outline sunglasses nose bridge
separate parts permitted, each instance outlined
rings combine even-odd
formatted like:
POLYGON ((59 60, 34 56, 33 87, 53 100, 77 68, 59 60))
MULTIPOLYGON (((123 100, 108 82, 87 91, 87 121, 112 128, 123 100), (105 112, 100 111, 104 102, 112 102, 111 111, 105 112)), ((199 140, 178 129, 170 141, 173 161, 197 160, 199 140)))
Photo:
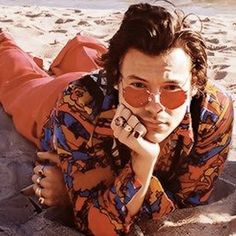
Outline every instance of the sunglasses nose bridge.
POLYGON ((157 93, 150 93, 148 101, 151 102, 153 101, 155 103, 161 104, 160 99, 160 95, 161 95, 160 91, 155 92, 157 93))

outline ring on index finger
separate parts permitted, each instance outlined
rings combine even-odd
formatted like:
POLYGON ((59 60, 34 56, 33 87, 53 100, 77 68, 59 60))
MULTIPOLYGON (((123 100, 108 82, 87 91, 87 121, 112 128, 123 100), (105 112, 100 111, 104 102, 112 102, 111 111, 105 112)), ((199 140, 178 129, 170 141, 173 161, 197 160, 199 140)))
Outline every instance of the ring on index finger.
POLYGON ((39 184, 40 184, 41 181, 43 177, 39 176, 36 180, 36 183, 39 184))
POLYGON ((42 165, 41 169, 39 169, 38 173, 43 176, 44 176, 44 171, 45 165, 42 165))
POLYGON ((126 122, 124 118, 120 116, 116 118, 115 121, 115 125, 119 127, 122 127, 125 123, 126 122))

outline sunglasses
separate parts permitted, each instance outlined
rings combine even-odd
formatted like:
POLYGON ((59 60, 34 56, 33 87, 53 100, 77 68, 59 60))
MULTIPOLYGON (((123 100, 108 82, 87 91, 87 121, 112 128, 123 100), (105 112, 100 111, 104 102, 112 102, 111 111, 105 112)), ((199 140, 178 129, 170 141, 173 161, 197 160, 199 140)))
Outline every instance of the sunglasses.
MULTIPOLYGON (((185 91, 181 88, 178 86, 174 86, 175 88, 173 89, 167 88, 172 86, 164 86, 160 88, 158 92, 159 96, 159 100, 161 104, 162 105, 168 109, 175 109, 183 105, 186 100, 187 96, 186 91, 185 91)), ((151 93, 147 88, 136 88, 130 85, 124 88, 123 89, 123 96, 126 102, 133 107, 138 108, 142 107, 146 105, 150 102, 154 100, 155 100, 155 96, 158 94, 151 93)))

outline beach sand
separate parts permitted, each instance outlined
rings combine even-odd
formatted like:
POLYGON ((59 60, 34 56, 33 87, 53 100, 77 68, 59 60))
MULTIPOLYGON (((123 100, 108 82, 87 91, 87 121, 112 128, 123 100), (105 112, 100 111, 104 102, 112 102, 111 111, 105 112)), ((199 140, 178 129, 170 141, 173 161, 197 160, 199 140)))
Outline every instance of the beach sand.
MULTIPOLYGON (((48 69, 50 64, 60 50, 68 40, 72 38, 78 33, 94 36, 105 44, 116 30, 123 15, 123 11, 117 10, 81 10, 70 8, 58 8, 27 6, 18 7, 14 6, 0 6, 0 28, 9 32, 23 49, 33 55, 44 59, 44 68, 48 69)), ((11 118, 0 109, 0 217, 0 235, 79 235, 76 231, 63 224, 65 216, 62 212, 55 209, 44 209, 41 213, 36 212, 30 201, 19 193, 21 188, 31 183, 32 166, 35 158, 36 148, 17 133, 12 124, 11 118)), ((159 222, 144 220, 135 225, 130 235, 170 235, 207 236, 211 235, 220 236, 236 235, 236 155, 236 129, 234 125, 232 146, 224 172, 217 183, 210 205, 197 207, 192 209, 177 210, 159 222)), ((208 54, 215 81, 225 86, 234 98, 236 91, 236 17, 229 14, 219 14, 211 16, 201 16, 203 23, 203 30, 208 46, 208 54)), ((193 26, 196 18, 192 22, 193 26)))

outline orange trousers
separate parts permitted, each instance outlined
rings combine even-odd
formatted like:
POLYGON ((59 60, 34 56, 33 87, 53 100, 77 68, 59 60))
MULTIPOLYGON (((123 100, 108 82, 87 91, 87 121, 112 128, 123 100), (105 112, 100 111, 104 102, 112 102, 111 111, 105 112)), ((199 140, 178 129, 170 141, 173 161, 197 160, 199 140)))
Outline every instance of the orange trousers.
POLYGON ((78 35, 73 39, 68 42, 53 62, 50 68, 51 76, 40 68, 38 61, 19 48, 11 36, 3 32, 0 35, 0 102, 7 113, 11 115, 15 126, 18 132, 31 141, 39 147, 39 141, 42 131, 43 126, 48 118, 59 96, 68 83, 79 78, 85 73, 93 70, 99 68, 96 62, 97 56, 106 52, 106 49, 103 45, 93 38, 78 35))

